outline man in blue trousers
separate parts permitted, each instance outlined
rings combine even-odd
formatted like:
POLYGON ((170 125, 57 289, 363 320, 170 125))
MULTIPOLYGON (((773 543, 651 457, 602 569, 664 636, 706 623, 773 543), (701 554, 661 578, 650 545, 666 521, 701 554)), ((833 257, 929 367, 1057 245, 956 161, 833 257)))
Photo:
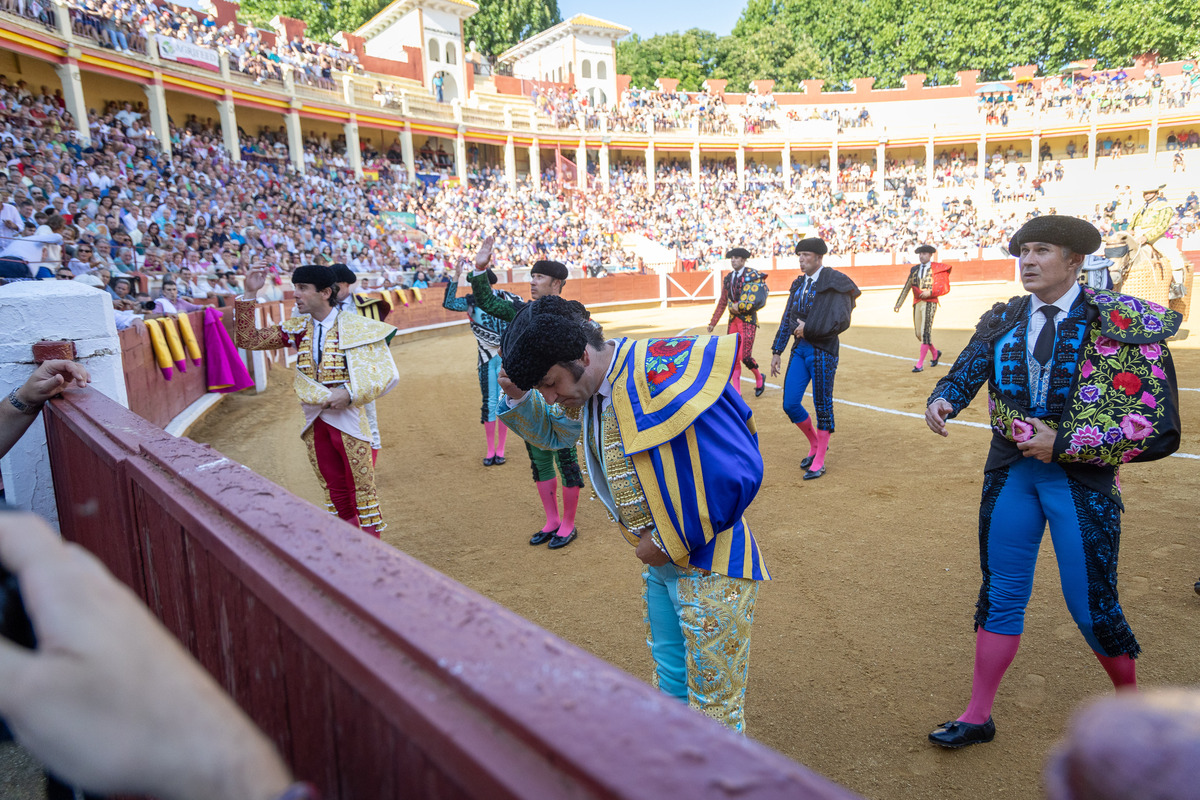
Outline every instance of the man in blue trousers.
POLYGON ((1001 679, 1017 653, 1041 539, 1048 522, 1067 606, 1083 636, 1117 689, 1136 688, 1135 659, 1141 651, 1117 598, 1117 570, 1122 506, 1118 470, 1122 464, 1165 457, 1178 448, 1180 432, 1175 374, 1165 341, 1178 330, 1180 314, 1145 300, 1080 286, 1078 280, 1085 256, 1100 247, 1101 235, 1088 221, 1050 214, 1032 219, 1013 236, 1008 250, 1020 259, 1021 281, 1028 294, 995 305, 980 321, 971 340, 930 396, 925 417, 932 432, 947 436, 947 422, 969 404, 986 381, 993 434, 985 468, 978 528, 982 578, 975 615, 976 643, 971 699, 962 715, 930 733, 931 742, 951 749, 993 740, 992 707, 1001 679))

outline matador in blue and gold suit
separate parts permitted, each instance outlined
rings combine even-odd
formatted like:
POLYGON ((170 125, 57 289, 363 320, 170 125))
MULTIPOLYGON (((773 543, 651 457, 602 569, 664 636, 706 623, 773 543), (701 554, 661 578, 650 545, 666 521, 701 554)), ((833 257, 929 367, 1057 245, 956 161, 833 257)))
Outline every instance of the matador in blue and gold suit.
POLYGON ((505 424, 536 446, 551 449, 571 446, 582 437, 592 486, 632 546, 646 534, 671 559, 664 566, 647 566, 643 572, 647 641, 656 665, 654 685, 734 729, 744 732, 744 705, 751 631, 759 581, 770 579, 757 544, 743 516, 761 485, 764 470, 751 411, 729 379, 738 356, 737 335, 638 341, 623 338, 607 342, 605 351, 591 350, 593 358, 615 346, 602 384, 575 416, 548 404, 538 391, 528 391, 520 401, 502 400, 500 417, 505 424))

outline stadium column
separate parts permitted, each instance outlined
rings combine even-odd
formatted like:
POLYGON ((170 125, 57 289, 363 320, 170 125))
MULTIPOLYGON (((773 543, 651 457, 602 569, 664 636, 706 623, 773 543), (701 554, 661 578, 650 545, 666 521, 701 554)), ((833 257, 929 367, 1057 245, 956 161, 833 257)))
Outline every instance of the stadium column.
POLYGON ((976 184, 977 190, 976 209, 982 209, 992 202, 986 188, 987 142, 986 128, 981 130, 977 146, 977 179, 976 184))
POLYGON ((462 187, 466 187, 468 183, 468 168, 466 142, 464 132, 464 128, 460 126, 457 133, 455 141, 455 163, 456 173, 462 187))
POLYGON ((1089 168, 1095 172, 1097 165, 1097 154, 1096 149, 1098 137, 1097 124, 1094 111, 1094 105, 1095 101, 1093 99, 1093 112, 1091 116, 1092 121, 1089 128, 1088 139, 1088 154, 1089 168))
POLYGON ((530 176, 531 181, 534 188, 541 188, 541 182, 540 145, 540 141, 535 136, 529 148, 530 176))
POLYGON ((576 150, 577 184, 580 190, 586 191, 587 187, 588 164, 586 139, 581 139, 576 150))
POLYGON ((506 138, 504 153, 504 159, 505 179, 510 191, 516 192, 516 172, 515 149, 514 137, 510 134, 506 138))
POLYGON ((300 118, 298 111, 300 100, 292 99, 290 109, 285 115, 285 123, 288 140, 288 151, 293 166, 298 173, 304 174, 305 170, 303 139, 300 118))
POLYGON ((362 155, 356 114, 351 113, 348 122, 344 123, 344 134, 346 142, 346 150, 350 165, 354 171, 356 178, 363 180, 363 168, 362 155))
POLYGON ((155 71, 151 82, 142 86, 146 94, 151 129, 158 140, 161 151, 168 156, 172 153, 172 148, 165 94, 161 73, 155 71))
MULTIPOLYGON (((69 281, 25 281, 6 286, 0 294, 0 329, 5 333, 0 348, 0 386, 7 388, 22 385, 36 367, 32 347, 40 341, 69 342, 74 348, 76 361, 86 367, 91 377, 91 387, 123 406, 129 407, 122 363, 122 346, 113 322, 113 310, 107 296, 87 286, 69 281)), ((7 501, 38 513, 56 525, 58 518, 47 450, 46 428, 36 421, 0 462, 7 501)))
POLYGON ((610 185, 610 165, 609 146, 606 139, 601 142, 599 153, 599 175, 600 185, 603 191, 609 191, 610 185))
POLYGON ((876 144, 876 168, 874 178, 874 183, 876 192, 881 195, 885 188, 886 170, 885 164, 886 152, 886 146, 885 142, 881 140, 876 144))
POLYGON ((75 38, 72 26, 70 20, 70 9, 66 0, 54 0, 54 9, 53 11, 58 34, 66 43, 71 44, 75 43, 75 38))
POLYGON ((838 192, 838 185, 839 169, 838 165, 839 159, 839 149, 836 135, 831 144, 829 151, 829 171, 830 189, 832 193, 838 192))
POLYGON ((411 127, 410 123, 405 122, 401 134, 401 145, 402 157, 406 170, 408 182, 413 183, 416 181, 416 172, 414 150, 411 127))
POLYGON ((925 146, 925 179, 926 191, 932 189, 934 182, 934 171, 935 145, 931 134, 925 146))
POLYGON ((739 192, 745 192, 745 148, 743 143, 739 142, 736 152, 736 169, 737 187, 739 192))
POLYGON ((655 192, 655 150, 653 140, 648 141, 645 155, 647 179, 647 187, 648 191, 652 196, 655 192))
POLYGON ((692 178, 695 192, 699 193, 701 184, 701 154, 699 140, 694 140, 690 153, 691 157, 691 162, 692 178))
POLYGON ((781 152, 781 167, 782 187, 784 191, 790 190, 791 186, 792 171, 791 166, 791 142, 785 144, 781 152))
POLYGON ((1031 180, 1040 174, 1040 132, 1035 132, 1030 139, 1031 151, 1029 176, 1031 180))
POLYGON ((235 104, 230 90, 226 90, 224 98, 215 102, 217 109, 221 127, 223 143, 232 161, 237 162, 241 161, 240 145, 238 140, 235 104))
POLYGON ((75 124, 77 142, 84 147, 90 147, 92 143, 88 123, 87 108, 83 92, 80 72, 77 59, 81 53, 77 48, 67 47, 67 58, 63 63, 55 65, 55 70, 61 82, 66 109, 70 113, 75 124))

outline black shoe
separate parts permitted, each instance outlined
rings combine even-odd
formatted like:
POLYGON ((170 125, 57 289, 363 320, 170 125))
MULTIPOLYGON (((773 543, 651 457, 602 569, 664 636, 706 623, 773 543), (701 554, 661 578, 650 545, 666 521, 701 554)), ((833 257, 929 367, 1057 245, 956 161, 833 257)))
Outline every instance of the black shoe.
POLYGON ((506 463, 506 457, 497 455, 493 459, 493 465, 496 466, 502 465, 506 463))
POLYGON ((819 470, 806 469, 803 479, 805 481, 817 479, 823 476, 826 471, 826 467, 822 466, 819 470))
POLYGON ((942 353, 943 352, 939 350, 935 350, 935 354, 931 362, 931 366, 935 367, 938 366, 942 353))
POLYGON ((918 373, 923 372, 923 367, 915 366, 910 370, 914 373, 918 373))
POLYGON ((761 396, 765 390, 765 382, 761 385, 756 385, 754 394, 757 397, 761 396))
POLYGON ((1197 594, 1200 594, 1200 581, 1197 581, 1195 585, 1194 584, 1194 588, 1197 594))
POLYGON ((487 457, 482 460, 483 466, 488 467, 495 465, 495 457, 487 457))
POLYGON ((931 742, 946 748, 955 749, 978 743, 991 742, 994 738, 996 730, 993 720, 990 716, 984 724, 975 724, 957 721, 946 722, 936 730, 930 733, 928 737, 931 742))
POLYGON ((554 535, 551 539, 548 546, 549 549, 559 549, 566 546, 577 538, 577 529, 573 528, 570 534, 566 536, 560 536, 554 535))
POLYGON ((538 546, 544 544, 555 536, 556 530, 547 531, 539 531, 533 535, 529 541, 530 546, 538 546))
POLYGON ((813 455, 809 455, 801 459, 800 466, 807 471, 816 457, 813 455))

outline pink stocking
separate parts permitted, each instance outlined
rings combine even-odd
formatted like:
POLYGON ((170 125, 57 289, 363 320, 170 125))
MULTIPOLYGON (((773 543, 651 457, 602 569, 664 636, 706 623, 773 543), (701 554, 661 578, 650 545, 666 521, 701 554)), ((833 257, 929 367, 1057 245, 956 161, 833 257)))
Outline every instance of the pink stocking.
POLYGON ((818 436, 813 426, 811 416, 802 422, 795 424, 806 437, 809 443, 809 449, 807 456, 815 456, 817 450, 818 436))
POLYGON ((545 481, 535 482, 539 496, 542 501, 546 518, 546 523, 543 527, 542 532, 556 531, 561 523, 558 511, 556 494, 557 490, 557 479, 553 478, 545 481))
POLYGON ((957 720, 973 724, 984 724, 991 715, 993 703, 1000 683, 1007 669, 1016 655, 1020 641, 1020 635, 1007 635, 990 633, 981 627, 977 631, 975 662, 971 697, 967 709, 957 720))
POLYGON ((922 344, 920 348, 920 352, 918 361, 916 365, 919 368, 923 368, 926 356, 929 353, 935 352, 931 346, 924 344, 922 344))
POLYGON ((760 388, 765 384, 765 379, 761 372, 757 369, 752 369, 752 373, 754 374, 755 378, 755 385, 756 389, 760 388))
POLYGON ((575 519, 581 487, 563 486, 563 510, 561 520, 556 534, 563 537, 569 536, 575 527, 575 519))
POLYGON ((496 453, 496 450, 493 441, 495 437, 497 421, 488 421, 484 423, 486 441, 487 439, 487 458, 493 458, 496 453))
POLYGON ((730 382, 739 393, 741 393, 741 386, 740 382, 741 374, 741 363, 739 360, 735 365, 730 380, 730 382))
POLYGON ((497 433, 495 451, 495 455, 503 458, 505 454, 505 446, 508 429, 500 420, 496 420, 497 429, 497 433))
POLYGON ((1136 673, 1136 661, 1131 657, 1124 654, 1114 657, 1105 656, 1097 652, 1095 655, 1109 676, 1116 690, 1137 690, 1136 673))
POLYGON ((816 431, 816 446, 814 455, 814 459, 809 469, 813 471, 820 471, 824 466, 824 462, 827 452, 831 433, 818 428, 816 431))

